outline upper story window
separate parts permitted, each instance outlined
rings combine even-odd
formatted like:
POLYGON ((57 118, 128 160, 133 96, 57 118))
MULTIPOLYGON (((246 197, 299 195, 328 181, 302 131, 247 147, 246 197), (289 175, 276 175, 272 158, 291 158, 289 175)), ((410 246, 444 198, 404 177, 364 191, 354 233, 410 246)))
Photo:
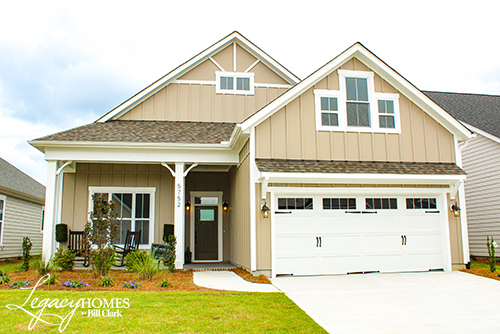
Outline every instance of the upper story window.
POLYGON ((338 70, 339 78, 339 90, 314 90, 316 110, 316 126, 318 130, 337 131, 374 132, 400 133, 399 106, 399 94, 385 93, 375 93, 374 88, 374 72, 338 70))
POLYGON ((216 72, 216 93, 221 94, 233 94, 254 95, 254 73, 248 73, 226 72, 216 72))

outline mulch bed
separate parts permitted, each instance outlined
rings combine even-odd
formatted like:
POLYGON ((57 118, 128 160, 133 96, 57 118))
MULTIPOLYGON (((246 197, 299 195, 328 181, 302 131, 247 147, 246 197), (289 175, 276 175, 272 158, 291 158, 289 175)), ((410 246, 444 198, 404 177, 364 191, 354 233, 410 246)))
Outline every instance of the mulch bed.
MULTIPOLYGON (((136 274, 130 273, 125 270, 111 270, 109 275, 113 276, 115 283, 112 287, 101 287, 97 285, 100 279, 95 277, 91 270, 74 270, 72 271, 55 271, 50 274, 57 276, 58 283, 49 286, 43 285, 37 288, 41 290, 54 290, 103 291, 128 291, 131 289, 123 287, 123 283, 131 281, 142 284, 141 291, 213 291, 213 289, 206 288, 198 286, 193 283, 193 272, 189 270, 179 270, 172 273, 164 271, 154 276, 152 280, 139 280, 136 274), (68 288, 60 285, 70 279, 78 282, 89 283, 89 286, 77 288, 68 288), (159 287, 160 282, 164 279, 168 279, 171 285, 165 288, 159 287)), ((14 281, 22 281, 29 280, 31 288, 41 278, 36 270, 32 269, 26 272, 10 272, 11 281, 7 284, 0 284, 0 289, 11 289, 8 284, 14 281)))
POLYGON ((271 282, 266 276, 262 274, 258 276, 255 276, 246 270, 240 267, 233 269, 233 273, 234 272, 245 280, 254 283, 267 284, 271 284, 271 282))
POLYGON ((464 269, 460 271, 464 272, 481 276, 498 280, 500 280, 499 273, 497 272, 492 273, 489 269, 479 268, 473 268, 469 269, 464 269))

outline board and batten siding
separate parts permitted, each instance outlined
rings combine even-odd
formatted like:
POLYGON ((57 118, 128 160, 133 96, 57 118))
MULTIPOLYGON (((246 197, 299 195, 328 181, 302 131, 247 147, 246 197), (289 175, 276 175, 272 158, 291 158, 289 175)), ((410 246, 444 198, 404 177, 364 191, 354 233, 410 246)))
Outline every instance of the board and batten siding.
POLYGON ((25 236, 29 237, 32 243, 31 255, 37 255, 41 253, 43 235, 41 231, 42 209, 43 205, 10 196, 6 196, 3 225, 3 251, 0 247, 0 258, 9 258, 23 255, 22 243, 25 236))
POLYGON ((62 213, 62 223, 68 224, 68 229, 82 231, 88 218, 90 196, 89 187, 98 186, 107 187, 156 187, 155 198, 155 213, 154 242, 163 244, 163 224, 174 224, 174 180, 171 174, 165 167, 155 164, 117 164, 95 163, 77 163, 76 173, 64 173, 62 213))
POLYGON ((250 171, 249 140, 239 153, 239 165, 231 168, 229 172, 229 185, 230 189, 229 206, 229 260, 233 263, 249 269, 251 268, 251 249, 250 244, 251 240, 250 235, 251 230, 250 225, 250 171))
MULTIPOLYGON (((316 131, 314 89, 326 89, 339 90, 338 72, 335 70, 297 98, 256 127, 256 158, 279 159, 359 161, 427 162, 455 162, 453 135, 378 75, 374 76, 375 93, 399 93, 400 116, 401 122, 401 134, 367 133, 336 131, 316 131)), ((339 68, 345 70, 372 71, 357 59, 352 59, 339 68)))
MULTIPOLYGON (((256 86, 254 95, 216 94, 215 84, 216 73, 221 71, 211 60, 207 60, 177 79, 183 83, 171 83, 120 117, 119 120, 160 120, 206 122, 240 122, 289 89, 285 87, 258 87, 269 85, 289 85, 285 80, 261 62, 257 63, 248 73, 253 73, 256 86)), ((236 45, 236 57, 232 44, 212 57, 222 68, 230 74, 236 65, 236 72, 243 72, 258 60, 238 45, 236 45)))
POLYGON ((465 182, 465 189, 470 250, 470 253, 477 256, 488 256, 486 241, 487 235, 491 235, 500 243, 500 198, 497 193, 500 188, 500 143, 494 141, 477 133, 477 137, 469 140, 468 144, 462 151, 463 168, 467 174, 467 178, 465 182))

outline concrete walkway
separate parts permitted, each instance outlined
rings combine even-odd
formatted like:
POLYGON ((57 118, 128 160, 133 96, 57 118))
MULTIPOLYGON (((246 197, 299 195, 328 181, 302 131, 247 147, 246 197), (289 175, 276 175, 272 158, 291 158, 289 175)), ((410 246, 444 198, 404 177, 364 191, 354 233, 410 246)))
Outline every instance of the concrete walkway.
POLYGON ((266 284, 252 283, 245 280, 233 272, 231 271, 202 271, 200 272, 193 272, 193 281, 196 285, 213 289, 237 291, 258 292, 280 292, 277 288, 270 284, 266 284))
POLYGON ((500 281, 490 279, 461 272, 428 272, 423 273, 374 274, 303 277, 279 277, 272 280, 273 284, 281 290, 328 332, 342 334, 367 333, 399 333, 437 333, 500 333, 500 281))

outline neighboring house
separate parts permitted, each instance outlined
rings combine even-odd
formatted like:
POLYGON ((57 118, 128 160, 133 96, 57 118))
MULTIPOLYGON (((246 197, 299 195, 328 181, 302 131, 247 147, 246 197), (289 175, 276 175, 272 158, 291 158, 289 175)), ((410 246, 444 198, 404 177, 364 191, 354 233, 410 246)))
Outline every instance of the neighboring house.
POLYGON ((467 174, 467 179, 465 183, 465 190, 467 205, 467 215, 470 249, 471 254, 482 256, 488 256, 486 242, 488 234, 500 242, 500 200, 497 196, 500 185, 500 96, 491 95, 429 92, 424 93, 475 133, 476 137, 470 140, 462 150, 463 168, 467 174))
POLYGON ((94 123, 31 141, 32 145, 45 153, 48 169, 44 254, 49 255, 55 251, 54 224, 67 223, 72 230, 82 230, 90 210, 92 194, 103 194, 116 202, 121 219, 121 243, 126 230, 142 230, 142 248, 162 241, 164 225, 173 225, 177 241, 176 268, 184 268, 184 252, 190 247, 195 263, 228 261, 247 268, 254 273, 307 275, 378 271, 395 272, 460 268, 469 261, 465 214, 457 219, 449 209, 451 204, 460 205, 465 174, 461 167, 459 145, 472 137, 471 132, 361 44, 355 44, 302 81, 240 34, 235 31, 205 50, 103 116, 94 123))
POLYGON ((11 258, 23 255, 22 243, 25 236, 29 237, 32 243, 31 254, 39 254, 42 249, 43 222, 45 195, 45 187, 6 161, 0 158, 0 258, 11 258))

